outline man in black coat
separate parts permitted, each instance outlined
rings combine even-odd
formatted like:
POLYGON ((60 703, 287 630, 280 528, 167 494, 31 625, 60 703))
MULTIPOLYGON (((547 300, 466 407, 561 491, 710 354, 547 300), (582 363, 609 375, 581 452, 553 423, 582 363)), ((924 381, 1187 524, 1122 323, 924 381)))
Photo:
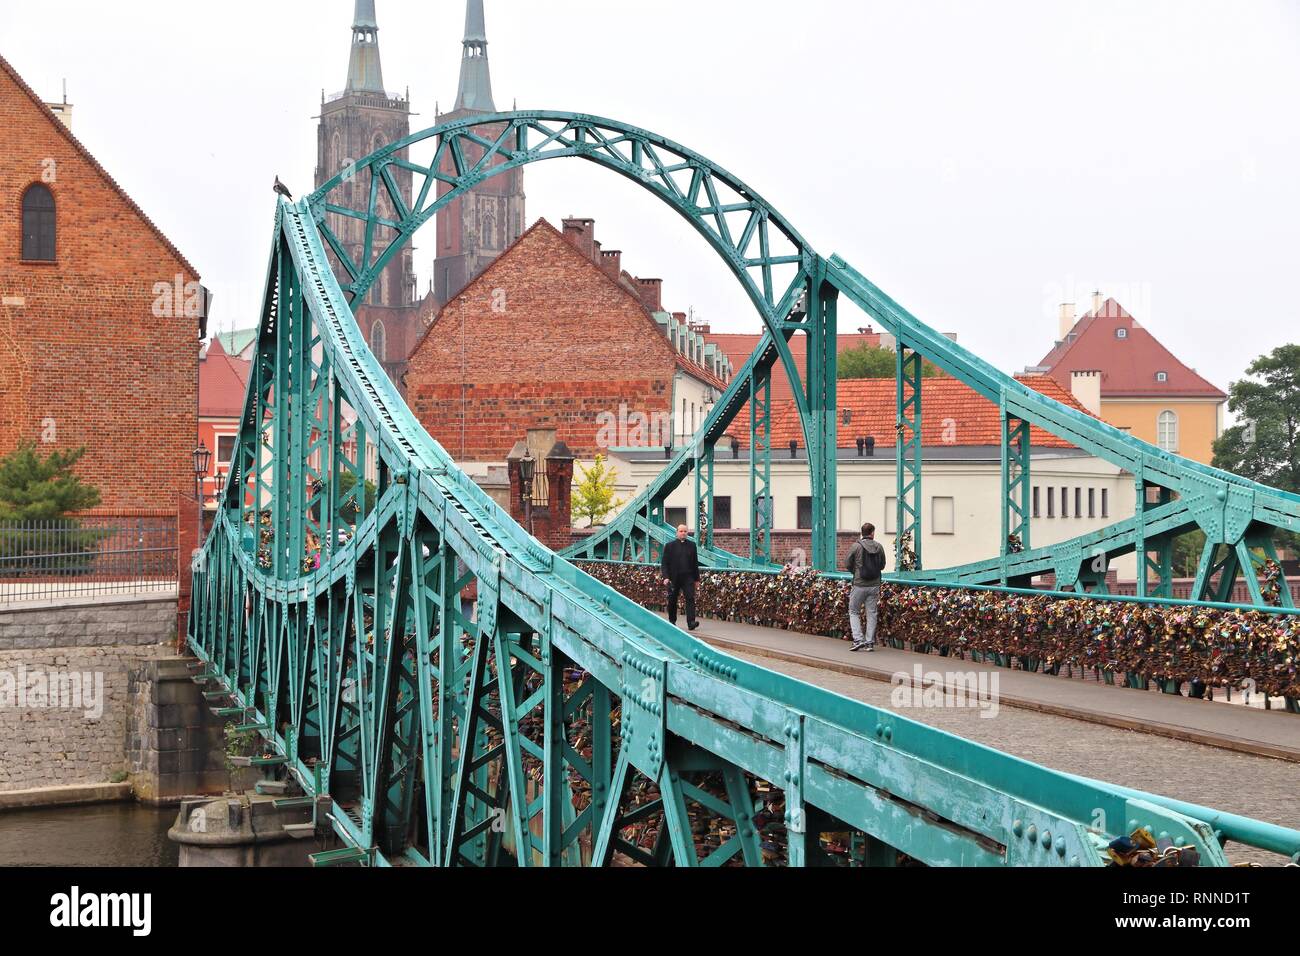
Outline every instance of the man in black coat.
POLYGON ((676 539, 665 546, 662 554, 661 569, 664 581, 668 588, 668 616, 670 623, 676 624, 679 593, 685 595, 686 612, 688 628, 694 630, 697 626, 695 598, 696 584, 700 577, 696 544, 689 539, 687 525, 678 525, 676 539))

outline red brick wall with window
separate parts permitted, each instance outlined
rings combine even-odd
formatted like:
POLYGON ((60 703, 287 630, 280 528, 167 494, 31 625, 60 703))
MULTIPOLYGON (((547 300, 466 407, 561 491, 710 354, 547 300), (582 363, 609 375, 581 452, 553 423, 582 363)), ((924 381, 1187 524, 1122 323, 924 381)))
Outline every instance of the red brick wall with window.
POLYGON ((77 471, 101 490, 103 509, 175 510, 178 494, 193 495, 191 454, 196 440, 198 319, 184 315, 184 287, 199 280, 193 268, 34 96, 8 64, 0 58, 0 210, 0 453, 7 454, 22 440, 36 440, 41 451, 87 446, 77 471), (52 191, 56 205, 56 256, 53 262, 22 261, 21 206, 23 192, 31 183, 43 181, 52 191), (156 315, 157 282, 175 289, 179 277, 182 294, 171 315, 156 315))

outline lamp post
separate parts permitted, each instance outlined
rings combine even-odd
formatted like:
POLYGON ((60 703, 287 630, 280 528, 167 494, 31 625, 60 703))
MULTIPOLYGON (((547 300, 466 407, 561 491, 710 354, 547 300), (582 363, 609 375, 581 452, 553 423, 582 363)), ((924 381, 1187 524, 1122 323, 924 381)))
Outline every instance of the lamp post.
POLYGON ((204 497, 203 484, 211 462, 211 452, 202 441, 192 453, 194 468, 194 474, 198 512, 197 546, 201 548, 203 540, 204 497))
POLYGON ((525 513, 525 524, 530 535, 533 533, 532 516, 533 485, 536 462, 529 449, 519 463, 520 473, 521 495, 525 513))

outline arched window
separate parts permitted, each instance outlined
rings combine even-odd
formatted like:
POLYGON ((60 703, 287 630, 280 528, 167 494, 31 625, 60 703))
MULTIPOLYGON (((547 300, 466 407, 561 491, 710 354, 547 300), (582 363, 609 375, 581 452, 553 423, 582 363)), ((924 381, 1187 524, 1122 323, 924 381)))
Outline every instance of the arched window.
POLYGON ((1159 414, 1157 422, 1157 440, 1158 447, 1165 451, 1178 452, 1178 419, 1176 413, 1171 410, 1165 410, 1159 414))
POLYGON ((378 320, 373 323, 371 333, 371 348, 377 359, 381 362, 386 361, 386 334, 383 322, 378 320))
POLYGON ((34 183, 26 190, 22 199, 22 259, 29 261, 54 261, 56 228, 55 205, 53 196, 48 187, 40 183, 34 183))

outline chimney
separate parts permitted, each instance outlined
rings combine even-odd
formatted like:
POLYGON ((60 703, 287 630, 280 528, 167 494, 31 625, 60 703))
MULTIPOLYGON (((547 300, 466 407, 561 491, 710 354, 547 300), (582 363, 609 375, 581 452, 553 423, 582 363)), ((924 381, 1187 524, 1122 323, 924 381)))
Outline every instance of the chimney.
POLYGON ((636 278, 636 286, 640 298, 647 309, 651 311, 662 311, 662 302, 661 298, 662 288, 662 279, 654 278, 636 278))
POLYGON ((585 255, 589 258, 594 258, 593 246, 594 242, 594 220, 589 218, 570 218, 562 220, 564 237, 585 255))
POLYGON ((1094 316, 1100 316, 1100 312, 1103 302, 1102 294, 1099 290, 1095 290, 1092 295, 1092 310, 1094 316))
POLYGON ((1101 417, 1101 372, 1097 370, 1076 370, 1071 372, 1071 393, 1080 404, 1095 416, 1101 417))
POLYGON ((1059 330, 1058 341, 1064 341, 1076 323, 1075 308, 1074 303, 1061 303, 1059 306, 1059 330))
POLYGON ((620 250, 610 250, 608 251, 602 251, 599 264, 604 272, 616 281, 620 279, 622 270, 621 265, 621 256, 622 254, 620 250))

